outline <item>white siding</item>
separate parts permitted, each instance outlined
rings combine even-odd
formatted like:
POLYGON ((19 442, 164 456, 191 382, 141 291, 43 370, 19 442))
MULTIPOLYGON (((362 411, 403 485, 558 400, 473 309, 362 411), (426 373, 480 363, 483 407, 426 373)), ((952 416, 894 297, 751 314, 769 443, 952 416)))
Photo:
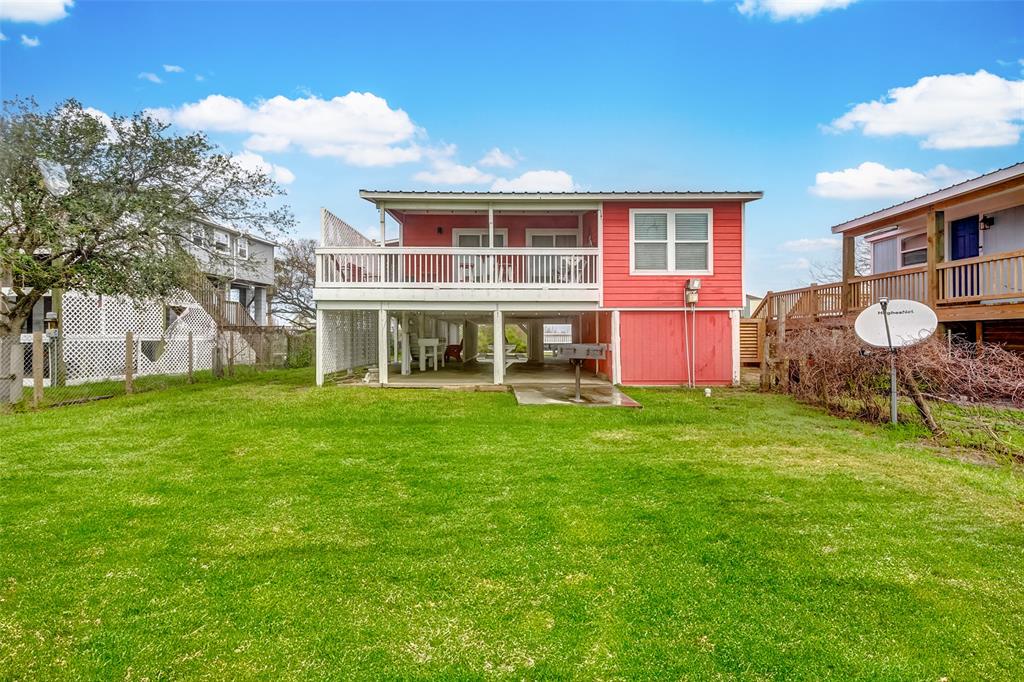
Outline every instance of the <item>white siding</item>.
POLYGON ((995 219, 995 224, 983 232, 984 248, 984 255, 992 255, 1024 249, 1024 205, 988 214, 995 219))
POLYGON ((872 243, 872 274, 878 274, 897 270, 898 241, 896 237, 889 238, 872 243))

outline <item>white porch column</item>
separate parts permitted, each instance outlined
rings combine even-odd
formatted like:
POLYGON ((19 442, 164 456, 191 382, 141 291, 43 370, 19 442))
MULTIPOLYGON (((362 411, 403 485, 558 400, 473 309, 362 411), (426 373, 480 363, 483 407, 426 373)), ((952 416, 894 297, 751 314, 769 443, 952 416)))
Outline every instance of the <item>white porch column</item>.
POLYGON ((379 219, 380 241, 380 247, 384 249, 386 238, 386 214, 384 205, 382 203, 379 207, 379 219))
POLYGON ((386 310, 382 309, 378 311, 378 375, 380 384, 385 386, 388 382, 388 316, 386 310))
POLYGON ((621 384, 621 361, 620 356, 621 352, 620 329, 620 311, 613 309, 611 323, 611 351, 612 355, 611 370, 611 379, 613 384, 617 385, 621 384))
POLYGON ((494 215, 493 206, 489 204, 488 207, 488 225, 489 247, 493 249, 495 245, 494 224, 494 215))
POLYGON ((596 279, 599 291, 599 307, 604 307, 603 270, 603 204, 597 209, 597 245, 598 249, 597 260, 597 268, 596 279))
POLYGON ((504 383, 504 329, 503 314, 501 310, 495 310, 493 314, 493 347, 494 371, 493 383, 497 385, 504 383))
POLYGON ((544 360, 544 341, 543 336, 544 324, 542 320, 531 320, 528 324, 527 336, 528 360, 529 364, 542 364, 544 360))
POLYGON ((316 311, 316 326, 315 347, 316 357, 315 366, 316 386, 322 386, 324 382, 324 335, 327 333, 325 329, 325 314, 323 310, 318 307, 316 311))
POLYGON ((401 316, 400 330, 401 352, 401 375, 407 375, 411 374, 411 358, 410 347, 408 313, 403 312, 401 316))
POLYGON ((732 347, 732 385, 737 387, 740 383, 740 311, 734 310, 729 312, 731 325, 732 347))

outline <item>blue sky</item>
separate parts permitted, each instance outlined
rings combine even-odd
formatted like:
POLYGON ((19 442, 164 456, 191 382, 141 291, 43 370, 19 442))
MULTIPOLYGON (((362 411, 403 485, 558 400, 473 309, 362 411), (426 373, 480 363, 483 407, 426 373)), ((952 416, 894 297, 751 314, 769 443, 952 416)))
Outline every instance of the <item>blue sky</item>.
POLYGON ((319 206, 323 205, 371 234, 377 217, 356 189, 761 189, 766 197, 748 208, 747 287, 754 292, 806 284, 809 262, 833 260, 837 254, 828 226, 959 179, 1024 160, 1019 134, 1024 122, 1024 3, 880 2, 841 0, 752 0, 698 3, 436 4, 293 2, 102 2, 46 0, 29 5, 5 0, 0 11, 0 88, 4 97, 32 95, 45 107, 71 96, 107 114, 154 108, 183 128, 200 128, 248 164, 261 164, 284 182, 303 236, 317 236, 319 206))

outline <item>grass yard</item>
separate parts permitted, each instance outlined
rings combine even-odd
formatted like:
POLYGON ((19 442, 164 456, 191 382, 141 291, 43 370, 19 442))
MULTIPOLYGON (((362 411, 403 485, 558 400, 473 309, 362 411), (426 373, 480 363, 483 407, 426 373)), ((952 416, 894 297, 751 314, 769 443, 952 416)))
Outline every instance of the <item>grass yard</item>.
POLYGON ((48 411, 0 416, 0 678, 467 678, 500 677, 973 680, 1024 680, 1024 477, 1007 467, 964 462, 921 444, 920 433, 837 420, 778 396, 741 392, 629 391, 646 406, 642 411, 553 407, 517 408, 510 394, 310 387, 310 371, 281 371, 244 381, 203 384, 48 411))

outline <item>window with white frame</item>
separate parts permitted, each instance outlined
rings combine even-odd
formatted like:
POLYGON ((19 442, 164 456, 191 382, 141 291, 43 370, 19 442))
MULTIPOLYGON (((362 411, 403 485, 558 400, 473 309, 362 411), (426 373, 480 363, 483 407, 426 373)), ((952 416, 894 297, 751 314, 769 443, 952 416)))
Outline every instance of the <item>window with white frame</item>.
POLYGON ((236 241, 236 256, 240 259, 248 259, 249 255, 249 244, 247 238, 243 236, 239 236, 236 241))
POLYGON ((635 209, 630 211, 631 253, 631 273, 640 274, 710 274, 712 258, 712 213, 711 209, 689 210, 661 210, 635 209))
POLYGON ((533 248, 575 248, 579 246, 579 236, 577 230, 555 230, 545 229, 529 230, 526 231, 528 245, 533 248))
POLYGON ((191 240, 197 247, 203 247, 207 241, 207 230, 203 225, 197 224, 193 224, 191 232, 191 240))
POLYGON ((917 265, 924 264, 927 260, 927 236, 923 233, 913 235, 901 238, 900 243, 900 261, 901 267, 911 267, 917 265))
MULTIPOLYGON (((485 248, 490 246, 488 229, 456 229, 452 231, 453 237, 453 245, 457 247, 466 248, 485 248)), ((495 242, 495 247, 502 248, 506 245, 507 229, 498 230, 496 229, 494 234, 495 242)))
POLYGON ((215 250, 226 253, 230 251, 229 241, 229 237, 227 233, 217 230, 213 234, 213 243, 215 250))

